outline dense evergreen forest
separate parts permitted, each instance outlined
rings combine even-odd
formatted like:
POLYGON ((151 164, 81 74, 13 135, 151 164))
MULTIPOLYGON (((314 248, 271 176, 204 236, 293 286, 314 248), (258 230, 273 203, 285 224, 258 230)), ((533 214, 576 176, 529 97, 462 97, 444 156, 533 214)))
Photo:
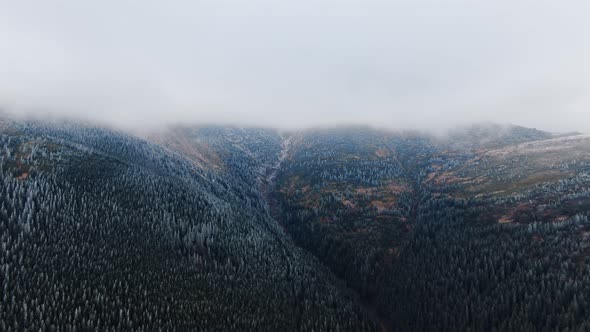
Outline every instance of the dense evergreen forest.
POLYGON ((590 244, 588 240, 590 233, 590 141, 587 136, 553 137, 546 133, 520 127, 506 128, 488 128, 472 128, 443 139, 413 133, 395 134, 364 129, 349 130, 311 131, 298 136, 299 144, 291 150, 291 158, 280 171, 277 194, 282 201, 283 221, 297 243, 313 253, 378 310, 381 317, 399 331, 539 331, 590 330, 590 244))
MULTIPOLYGON (((158 146, 123 134, 103 129, 73 124, 3 123, 0 139, 0 193, 0 234, 2 249, 0 253, 0 281, 2 288, 0 311, 0 331, 134 330, 141 331, 176 330, 261 331, 294 330, 377 330, 376 325, 359 305, 355 294, 349 290, 312 256, 294 246, 269 216, 256 190, 233 172, 214 172, 194 166, 190 161, 158 146)), ((236 167, 241 167, 241 160, 234 160, 236 167)))
POLYGON ((582 135, 559 136, 521 127, 475 126, 442 138, 416 132, 394 132, 363 128, 342 128, 283 133, 268 129, 223 127, 177 127, 142 138, 103 128, 73 123, 0 121, 0 278, 1 284, 0 331, 132 330, 315 331, 590 331, 590 139, 582 135))

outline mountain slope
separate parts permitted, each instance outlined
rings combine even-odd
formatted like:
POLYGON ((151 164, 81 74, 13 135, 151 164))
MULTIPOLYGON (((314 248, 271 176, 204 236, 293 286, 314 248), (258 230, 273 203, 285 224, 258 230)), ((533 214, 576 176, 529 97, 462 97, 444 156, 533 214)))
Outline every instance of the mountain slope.
POLYGON ((361 296, 364 306, 376 313, 383 329, 394 327, 401 331, 480 330, 549 330, 589 326, 582 307, 586 300, 585 290, 590 286, 586 239, 589 229, 587 199, 590 187, 588 169, 590 140, 581 135, 554 136, 540 131, 519 127, 484 125, 455 133, 443 139, 414 132, 393 132, 361 128, 322 129, 279 135, 257 130, 227 129, 215 135, 184 127, 182 137, 192 137, 196 147, 207 139, 207 146, 225 156, 226 166, 254 187, 258 186, 274 217, 297 244, 317 257, 361 296), (554 296, 558 301, 545 301, 543 296, 554 296), (539 289, 545 289, 542 297, 537 296, 539 289))
POLYGON ((283 204, 283 222, 298 244, 312 252, 377 308, 381 316, 403 331, 478 330, 544 330, 587 327, 589 323, 581 308, 590 286, 590 267, 586 258, 590 248, 587 243, 590 182, 588 165, 590 140, 582 135, 554 138, 550 134, 519 127, 507 130, 501 134, 478 130, 443 140, 413 133, 375 131, 359 128, 302 132, 293 136, 296 143, 279 172, 276 192, 283 204), (470 142, 451 141, 460 137, 470 142), (546 302, 545 296, 559 299, 546 302), (538 289, 543 289, 542 297, 538 297, 538 289))
POLYGON ((0 232, 3 249, 0 259, 0 278, 4 290, 0 310, 0 330, 34 329, 175 330, 348 330, 448 331, 489 330, 541 331, 590 328, 588 313, 590 281, 590 138, 583 135, 555 135, 521 127, 482 125, 442 138, 415 132, 396 132, 355 127, 286 133, 260 128, 214 127, 175 127, 143 139, 110 130, 73 124, 1 122, 0 127, 0 193, 0 232))
POLYGON ((234 175, 196 166, 185 158, 145 141, 105 129, 69 124, 12 123, 4 126, 0 140, 2 155, 0 222, 2 247, 0 279, 4 289, 0 314, 0 330, 60 330, 77 329, 126 330, 324 330, 328 329, 371 330, 377 329, 353 298, 313 257, 296 248, 272 229, 276 228, 252 189, 234 175))

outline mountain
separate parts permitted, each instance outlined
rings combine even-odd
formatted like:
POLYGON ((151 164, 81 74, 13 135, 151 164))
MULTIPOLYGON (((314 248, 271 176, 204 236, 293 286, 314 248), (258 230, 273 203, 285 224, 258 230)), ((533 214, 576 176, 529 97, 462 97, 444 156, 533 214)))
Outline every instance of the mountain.
POLYGON ((360 129, 303 132, 290 139, 298 144, 291 147, 278 177, 277 194, 282 203, 282 220, 298 244, 312 252, 379 311, 380 316, 402 331, 527 330, 543 330, 588 327, 585 305, 590 284, 590 268, 587 263, 590 201, 590 137, 582 135, 555 137, 549 134, 517 127, 483 139, 480 129, 472 140, 472 131, 453 135, 445 140, 412 133, 391 133, 360 129))
POLYGON ((350 330, 376 330, 376 325, 359 305, 355 294, 350 291, 312 256, 293 245, 266 211, 258 192, 236 173, 213 167, 202 167, 191 159, 156 145, 119 132, 74 124, 16 123, 3 122, 0 139, 1 157, 0 233, 1 237, 0 276, 3 288, 0 310, 0 330, 257 330, 324 330, 328 327, 350 330))
POLYGON ((177 126, 141 137, 107 129, 73 123, 22 122, 0 121, 0 231, 3 249, 0 256, 0 278, 4 289, 0 314, 0 329, 7 330, 158 330, 220 330, 351 331, 584 330, 590 328, 587 303, 590 299, 590 222, 590 136, 578 134, 556 135, 525 127, 485 124, 461 128, 445 135, 355 127, 280 132, 272 129, 219 126, 177 126))

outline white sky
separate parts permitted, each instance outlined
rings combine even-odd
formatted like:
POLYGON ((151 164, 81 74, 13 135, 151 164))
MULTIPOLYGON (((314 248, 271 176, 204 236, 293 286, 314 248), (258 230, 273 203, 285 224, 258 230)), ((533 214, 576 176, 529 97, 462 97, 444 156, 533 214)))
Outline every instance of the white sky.
POLYGON ((555 131, 576 130, 590 132, 590 1, 458 0, 193 0, 189 1, 71 0, 0 0, 0 107, 16 113, 56 114, 98 120, 125 126, 151 126, 175 122, 214 122, 286 127, 297 127, 359 123, 383 127, 428 128, 482 121, 506 122, 555 131))

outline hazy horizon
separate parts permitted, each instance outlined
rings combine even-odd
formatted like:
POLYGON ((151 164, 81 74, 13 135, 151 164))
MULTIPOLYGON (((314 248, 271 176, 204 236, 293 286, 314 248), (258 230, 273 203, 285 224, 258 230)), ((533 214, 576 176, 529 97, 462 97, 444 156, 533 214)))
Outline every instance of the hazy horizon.
POLYGON ((359 129, 363 128, 387 132, 413 132, 439 138, 451 137, 449 135, 457 134, 457 130, 461 131, 473 128, 491 126, 498 127, 501 132, 513 126, 539 130, 558 135, 563 134, 576 134, 588 135, 590 132, 579 130, 573 130, 555 131, 514 123, 486 121, 457 123, 444 126, 426 128, 422 127, 399 127, 362 123, 341 123, 321 124, 293 127, 284 127, 273 125, 265 125, 234 122, 172 122, 142 127, 109 122, 109 121, 85 118, 80 116, 76 117, 71 115, 28 113, 24 114, 17 114, 0 110, 0 120, 5 119, 19 121, 47 121, 58 124, 63 123, 70 123, 108 128, 133 134, 139 137, 146 138, 180 128, 209 128, 213 127, 266 129, 275 130, 282 134, 291 134, 301 132, 320 130, 359 129))
POLYGON ((354 125, 399 129, 438 129, 484 122, 519 125, 554 132, 590 132, 590 67, 585 64, 590 52, 590 23, 585 19, 590 3, 572 0, 567 6, 548 1, 499 1, 492 3, 473 3, 466 0, 440 1, 300 1, 291 3, 257 0, 245 3, 232 0, 191 2, 187 1, 162 2, 120 1, 107 0, 99 3, 60 1, 49 3, 29 1, 6 3, 0 15, 0 42, 5 46, 0 55, 0 108, 12 114, 76 118, 129 129, 152 128, 176 124, 224 124, 292 129, 354 125))

